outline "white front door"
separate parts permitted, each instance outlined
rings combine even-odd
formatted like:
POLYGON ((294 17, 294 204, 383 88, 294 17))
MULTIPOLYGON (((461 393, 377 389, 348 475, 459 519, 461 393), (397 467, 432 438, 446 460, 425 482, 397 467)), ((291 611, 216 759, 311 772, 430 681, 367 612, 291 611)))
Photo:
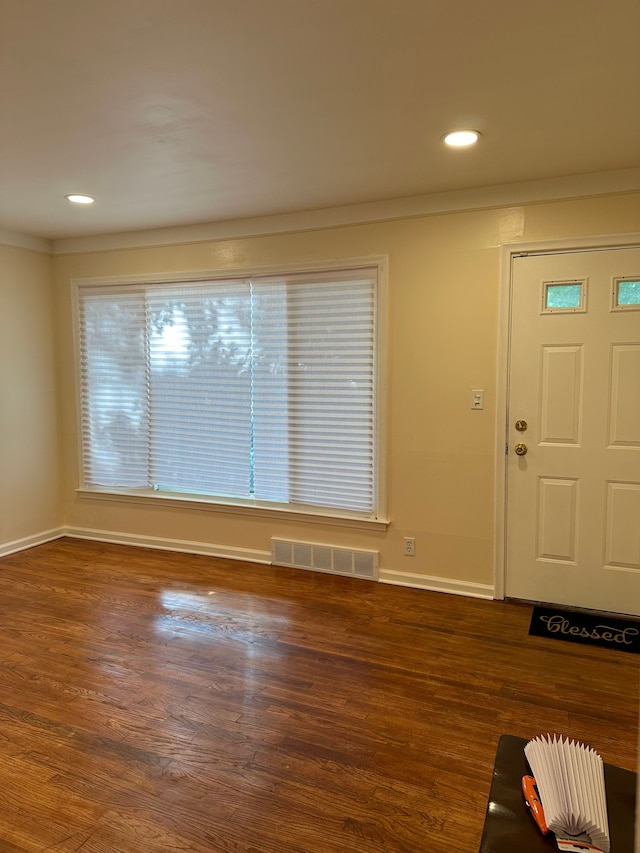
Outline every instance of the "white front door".
POLYGON ((640 248, 622 248, 521 256, 513 259, 509 377, 505 594, 512 597, 640 616, 640 248))

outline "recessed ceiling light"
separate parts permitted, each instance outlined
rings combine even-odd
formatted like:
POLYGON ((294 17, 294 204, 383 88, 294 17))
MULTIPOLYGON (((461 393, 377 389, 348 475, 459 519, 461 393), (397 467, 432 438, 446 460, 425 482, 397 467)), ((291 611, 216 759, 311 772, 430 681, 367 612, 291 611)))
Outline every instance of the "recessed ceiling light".
POLYGON ((69 194, 64 197, 69 201, 76 204, 91 204, 95 202, 95 199, 91 196, 83 194, 69 194))
POLYGON ((478 140, 480 136, 479 132, 470 130, 462 130, 448 133, 443 137, 443 141, 449 146, 454 147, 466 147, 475 144, 478 140))

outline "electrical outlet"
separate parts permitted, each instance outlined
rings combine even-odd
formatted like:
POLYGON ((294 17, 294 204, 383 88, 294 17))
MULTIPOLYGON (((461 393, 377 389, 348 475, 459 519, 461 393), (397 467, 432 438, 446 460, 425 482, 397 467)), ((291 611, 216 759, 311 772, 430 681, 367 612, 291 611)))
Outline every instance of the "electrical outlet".
POLYGON ((411 537, 404 537, 404 556, 415 556, 415 538, 411 537))

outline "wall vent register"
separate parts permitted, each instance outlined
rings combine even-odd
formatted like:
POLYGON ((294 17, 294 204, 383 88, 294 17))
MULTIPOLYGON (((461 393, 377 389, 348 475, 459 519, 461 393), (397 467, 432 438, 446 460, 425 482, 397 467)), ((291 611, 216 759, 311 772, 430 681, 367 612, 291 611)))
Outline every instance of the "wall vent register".
POLYGON ((334 574, 357 577, 373 580, 378 580, 378 553, 359 549, 350 549, 334 546, 288 540, 272 539, 272 564, 334 574))

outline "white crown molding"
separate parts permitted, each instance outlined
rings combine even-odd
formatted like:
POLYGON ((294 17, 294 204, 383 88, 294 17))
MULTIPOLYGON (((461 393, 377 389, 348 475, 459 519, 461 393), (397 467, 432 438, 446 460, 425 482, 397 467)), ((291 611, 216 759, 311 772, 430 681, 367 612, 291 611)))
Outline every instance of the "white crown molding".
POLYGON ((262 235, 287 233, 469 210, 500 207, 631 192, 640 190, 640 168, 565 177, 404 198, 293 213, 159 229, 60 239, 51 241, 52 253, 58 255, 141 248, 223 240, 262 235))
POLYGON ((48 254, 52 254, 52 243, 50 240, 35 236, 23 234, 0 228, 0 245, 17 248, 21 248, 41 253, 48 254))

